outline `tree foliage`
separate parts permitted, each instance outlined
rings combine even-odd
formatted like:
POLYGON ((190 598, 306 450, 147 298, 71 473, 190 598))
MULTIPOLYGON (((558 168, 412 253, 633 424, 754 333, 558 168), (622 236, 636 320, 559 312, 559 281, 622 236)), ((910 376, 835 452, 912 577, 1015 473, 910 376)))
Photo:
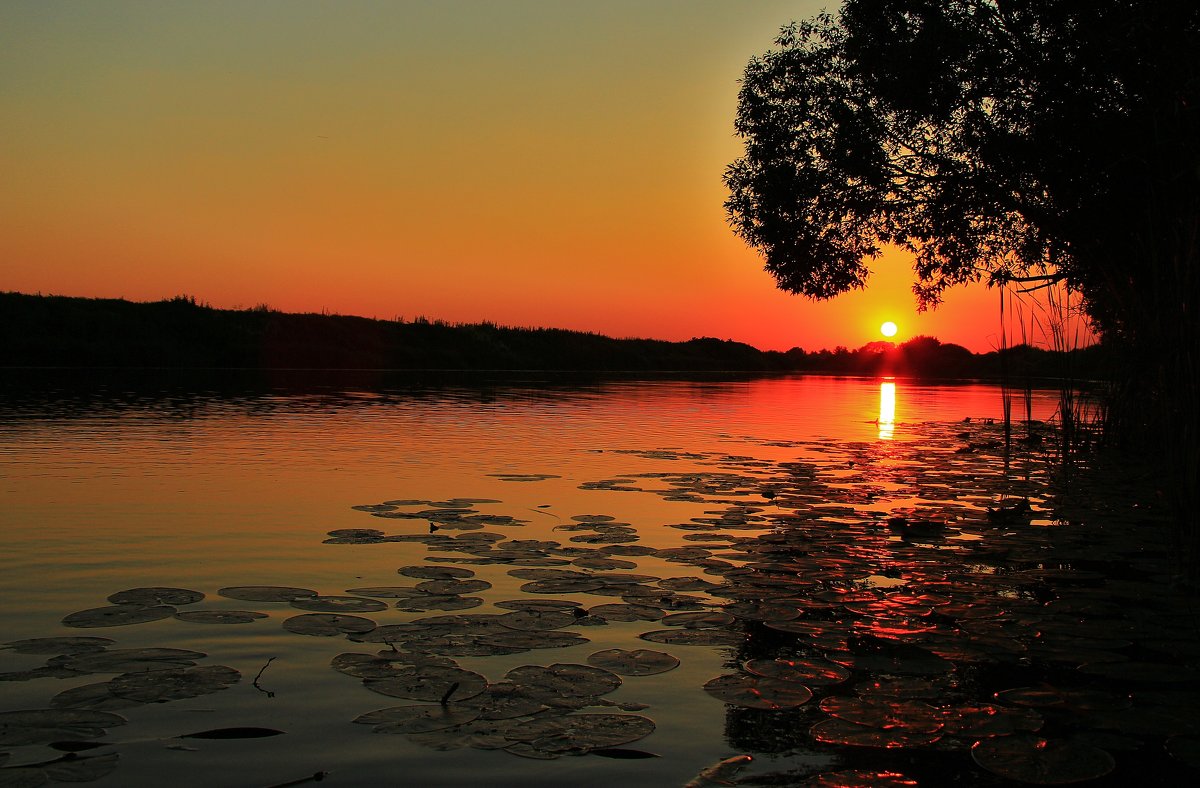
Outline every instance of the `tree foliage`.
POLYGON ((1102 332, 1135 336, 1161 309, 1195 311, 1195 260, 1200 187, 1200 5, 1191 0, 846 0, 838 16, 825 15, 783 28, 773 50, 751 61, 744 74, 736 122, 746 153, 727 168, 728 212, 735 231, 763 254, 781 289, 823 299, 866 284, 869 261, 885 243, 898 244, 914 254, 918 303, 936 306, 946 288, 969 281, 1064 281, 1083 295, 1085 308, 1102 332))

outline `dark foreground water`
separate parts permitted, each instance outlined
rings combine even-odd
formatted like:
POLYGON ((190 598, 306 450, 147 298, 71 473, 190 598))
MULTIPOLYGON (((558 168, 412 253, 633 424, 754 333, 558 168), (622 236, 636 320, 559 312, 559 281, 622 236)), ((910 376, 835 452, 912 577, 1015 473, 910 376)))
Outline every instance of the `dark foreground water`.
MULTIPOLYGON (((273 786, 327 772, 326 785, 679 786, 728 758, 703 784, 828 785, 992 784, 1190 780, 1196 649, 1190 614, 1165 590, 1157 530, 1140 543, 1123 536, 1150 516, 1118 497, 1067 511, 1049 506, 1055 439, 1046 424, 1004 458, 1001 391, 992 386, 809 377, 736 380, 487 381, 286 376, 265 380, 80 381, 76 375, 8 375, 0 410, 0 524, 5 546, 0 588, 0 751, 0 786, 94 777, 96 786, 273 786)), ((1035 391, 1030 405, 1035 421, 1054 421, 1057 393, 1035 391)))

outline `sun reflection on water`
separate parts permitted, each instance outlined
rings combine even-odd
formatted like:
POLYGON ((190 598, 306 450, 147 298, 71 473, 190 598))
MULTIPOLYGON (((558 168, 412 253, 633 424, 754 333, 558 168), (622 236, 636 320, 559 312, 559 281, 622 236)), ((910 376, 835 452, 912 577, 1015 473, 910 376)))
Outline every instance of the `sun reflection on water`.
POLYGON ((891 440, 894 434, 896 398, 895 383, 890 381, 880 383, 880 404, 878 420, 878 439, 883 440, 891 440))

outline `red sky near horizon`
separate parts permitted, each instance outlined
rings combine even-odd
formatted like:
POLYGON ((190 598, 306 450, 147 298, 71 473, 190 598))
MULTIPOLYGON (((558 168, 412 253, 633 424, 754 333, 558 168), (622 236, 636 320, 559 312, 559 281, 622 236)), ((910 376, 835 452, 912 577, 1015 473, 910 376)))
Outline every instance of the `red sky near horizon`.
POLYGON ((114 0, 96 5, 9 1, 0 6, 0 105, 5 108, 5 144, 0 147, 0 290, 152 301, 185 293, 221 308, 270 304, 274 309, 562 328, 674 340, 703 336, 740 340, 764 349, 855 347, 877 339, 884 320, 898 324, 897 342, 923 333, 982 352, 999 346, 999 295, 978 285, 949 292, 941 309, 918 316, 911 290, 911 261, 896 251, 877 262, 869 289, 822 303, 780 293, 755 253, 733 235, 725 221, 722 171, 741 151, 732 131, 739 77, 748 59, 770 48, 779 26, 822 10, 820 2, 668 0, 591 3, 538 0, 367 3, 261 2, 154 3, 114 0))

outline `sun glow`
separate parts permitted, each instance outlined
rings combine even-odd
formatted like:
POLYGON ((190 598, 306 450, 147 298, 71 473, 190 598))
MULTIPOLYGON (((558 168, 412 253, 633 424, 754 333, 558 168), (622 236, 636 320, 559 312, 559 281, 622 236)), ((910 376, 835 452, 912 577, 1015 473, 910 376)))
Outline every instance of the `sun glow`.
POLYGON ((897 334, 898 328, 896 324, 891 321, 886 321, 880 327, 880 331, 882 335, 889 338, 894 336, 897 334))
POLYGON ((893 439, 895 423, 896 393, 894 382, 881 382, 880 387, 880 409, 877 421, 878 429, 878 436, 880 440, 888 440, 893 439))

